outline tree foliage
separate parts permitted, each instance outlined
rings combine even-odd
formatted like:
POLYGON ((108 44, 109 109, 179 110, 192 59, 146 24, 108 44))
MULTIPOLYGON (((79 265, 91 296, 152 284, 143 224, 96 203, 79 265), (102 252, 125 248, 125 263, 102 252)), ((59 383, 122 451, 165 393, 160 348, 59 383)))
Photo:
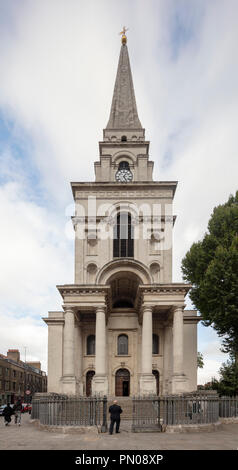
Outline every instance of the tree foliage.
POLYGON ((223 363, 222 366, 219 371, 220 376, 221 376, 219 381, 215 379, 213 379, 212 386, 213 389, 217 390, 220 396, 227 396, 225 395, 233 396, 238 395, 238 367, 236 361, 233 359, 227 361, 227 363, 223 363))
POLYGON ((238 358, 238 190, 235 196, 231 196, 226 203, 215 208, 208 224, 208 231, 205 235, 202 241, 193 244, 182 261, 182 266, 183 278, 192 284, 190 295, 192 301, 203 317, 203 324, 206 326, 212 326, 223 339, 223 350, 238 358))
POLYGON ((197 355, 197 366, 198 368, 202 368, 204 367, 204 363, 203 356, 201 352, 198 352, 197 355))

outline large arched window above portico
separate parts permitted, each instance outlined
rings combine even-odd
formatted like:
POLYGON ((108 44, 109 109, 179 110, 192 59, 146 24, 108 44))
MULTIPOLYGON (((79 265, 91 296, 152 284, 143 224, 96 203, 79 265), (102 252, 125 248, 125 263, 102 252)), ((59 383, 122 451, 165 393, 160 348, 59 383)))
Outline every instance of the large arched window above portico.
POLYGON ((134 257, 134 238, 131 213, 127 212, 119 212, 116 216, 116 223, 114 227, 113 242, 113 257, 134 257))

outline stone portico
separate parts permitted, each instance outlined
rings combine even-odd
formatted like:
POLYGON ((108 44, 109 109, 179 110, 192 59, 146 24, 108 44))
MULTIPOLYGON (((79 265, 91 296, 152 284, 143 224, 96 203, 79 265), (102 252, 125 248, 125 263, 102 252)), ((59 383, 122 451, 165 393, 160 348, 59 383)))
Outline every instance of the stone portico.
POLYGON ((48 326, 48 392, 85 395, 97 394, 115 396, 130 396, 140 394, 174 394, 197 390, 197 323, 199 319, 196 312, 185 310, 185 298, 191 285, 172 282, 172 232, 176 218, 173 214, 172 204, 177 185, 176 181, 152 181, 153 163, 149 158, 149 142, 145 140, 145 134, 138 117, 127 45, 125 36, 122 43, 109 121, 103 133, 103 141, 99 143, 100 160, 95 163, 95 182, 71 182, 75 206, 75 214, 72 218, 75 234, 75 278, 73 284, 57 286, 63 301, 63 311, 51 312, 44 320, 48 326))

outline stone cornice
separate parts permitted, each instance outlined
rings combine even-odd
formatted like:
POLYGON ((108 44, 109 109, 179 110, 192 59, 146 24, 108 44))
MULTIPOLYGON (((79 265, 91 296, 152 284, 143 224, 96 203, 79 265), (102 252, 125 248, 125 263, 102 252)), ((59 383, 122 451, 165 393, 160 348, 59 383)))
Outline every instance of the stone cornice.
POLYGON ((92 295, 97 294, 107 294, 110 289, 110 286, 87 285, 80 285, 74 284, 70 285, 66 284, 67 285, 58 285, 56 286, 62 296, 62 298, 65 294, 70 295, 79 295, 88 294, 92 295))
MULTIPOLYGON (((172 196, 174 196, 178 182, 176 181, 150 181, 152 182, 144 181, 135 181, 131 183, 104 182, 71 182, 71 187, 73 194, 74 199, 76 199, 76 191, 88 192, 91 193, 92 191, 97 192, 101 192, 105 193, 108 191, 113 191, 117 192, 119 191, 123 192, 128 191, 130 192, 130 197, 133 197, 131 193, 134 191, 141 191, 139 190, 147 191, 152 190, 151 194, 143 195, 143 198, 149 197, 152 198, 157 197, 155 193, 153 193, 156 189, 161 190, 172 190, 172 196)), ((139 197, 136 193, 134 197, 139 197)), ((97 196, 100 197, 100 194, 97 196)))
POLYGON ((192 286, 191 284, 179 283, 172 283, 170 284, 160 284, 144 285, 140 285, 139 288, 140 292, 147 293, 167 293, 165 294, 174 293, 182 293, 187 294, 188 290, 189 291, 192 286))
POLYGON ((48 325, 64 325, 65 321, 64 318, 60 318, 54 317, 56 318, 50 317, 46 317, 41 319, 48 325))

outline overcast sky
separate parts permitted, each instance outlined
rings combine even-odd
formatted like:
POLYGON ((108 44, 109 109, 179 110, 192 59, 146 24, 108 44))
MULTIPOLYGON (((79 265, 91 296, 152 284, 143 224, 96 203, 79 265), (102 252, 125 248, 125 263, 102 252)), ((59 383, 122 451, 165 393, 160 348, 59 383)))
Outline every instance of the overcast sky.
MULTIPOLYGON (((99 159, 98 144, 108 120, 120 48, 119 33, 124 25, 128 27, 128 45, 139 117, 150 144, 150 157, 154 162, 154 180, 179 180, 173 209, 177 219, 174 230, 174 281, 182 282, 180 267, 182 258, 193 242, 202 238, 214 206, 224 202, 237 190, 238 170, 237 158, 238 114, 238 27, 238 0, 123 0, 0 0, 0 257, 1 263, 0 278, 0 353, 5 354, 9 348, 18 348, 24 360, 26 347, 27 360, 41 360, 43 369, 47 371, 47 327, 42 320, 50 310, 61 309, 62 300, 55 286, 74 282, 73 244, 70 217, 73 211, 70 181, 94 181, 94 161, 99 159)), ((211 380, 227 357, 219 351, 220 341, 212 328, 198 327, 198 350, 204 354, 205 368, 198 373, 198 383, 211 380)))

